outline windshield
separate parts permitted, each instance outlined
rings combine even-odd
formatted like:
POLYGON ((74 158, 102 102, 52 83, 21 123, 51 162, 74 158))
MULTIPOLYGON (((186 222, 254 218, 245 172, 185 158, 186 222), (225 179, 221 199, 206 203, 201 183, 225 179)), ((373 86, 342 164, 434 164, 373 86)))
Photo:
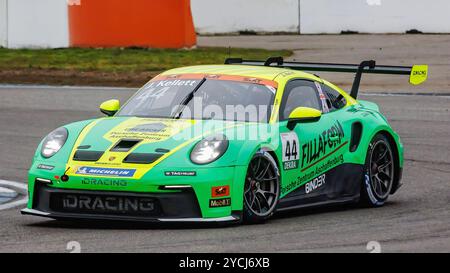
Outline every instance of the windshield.
POLYGON ((204 78, 197 79, 168 79, 151 81, 140 90, 122 108, 116 116, 131 116, 165 118, 204 119, 229 120, 236 121, 259 122, 268 122, 271 111, 271 107, 276 90, 274 86, 263 84, 250 82, 204 78))

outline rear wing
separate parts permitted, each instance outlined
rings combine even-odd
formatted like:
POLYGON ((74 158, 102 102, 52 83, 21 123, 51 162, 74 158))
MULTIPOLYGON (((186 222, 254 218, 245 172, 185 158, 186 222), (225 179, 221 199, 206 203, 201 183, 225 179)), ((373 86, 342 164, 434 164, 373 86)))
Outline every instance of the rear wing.
POLYGON ((428 74, 428 65, 400 66, 396 66, 376 65, 376 62, 372 60, 368 61, 364 61, 359 64, 345 64, 323 63, 297 62, 285 62, 282 57, 269 57, 266 61, 246 60, 239 58, 230 58, 226 59, 225 64, 234 64, 260 66, 265 66, 285 68, 289 68, 294 70, 328 72, 349 73, 355 73, 355 77, 350 94, 354 98, 356 99, 358 94, 361 78, 363 73, 381 74, 400 75, 409 75, 409 82, 413 85, 418 85, 426 81, 428 74))

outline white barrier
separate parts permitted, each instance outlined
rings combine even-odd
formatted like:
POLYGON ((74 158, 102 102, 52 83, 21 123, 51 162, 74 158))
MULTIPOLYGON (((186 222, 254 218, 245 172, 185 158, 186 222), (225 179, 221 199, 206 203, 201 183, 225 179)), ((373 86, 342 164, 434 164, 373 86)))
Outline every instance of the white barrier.
POLYGON ((7 19, 7 0, 0 0, 0 46, 3 47, 7 47, 7 19))
POLYGON ((300 28, 302 34, 335 33, 339 33, 346 30, 368 33, 404 33, 409 30, 416 29, 423 32, 434 33, 450 33, 450 0, 435 0, 431 1, 415 0, 320 0, 301 0, 300 16, 301 20, 300 28))
POLYGON ((9 48, 48 48, 69 47, 68 18, 67 2, 64 0, 7 0, 7 43, 9 48))
POLYGON ((450 0, 442 0, 425 1, 419 0, 289 0, 192 0, 192 11, 197 32, 201 34, 222 33, 230 33, 248 30, 258 32, 289 32, 298 33, 300 20, 300 32, 304 34, 337 33, 348 30, 366 33, 404 33, 409 30, 416 29, 423 32, 434 33, 450 33, 450 0))
MULTIPOLYGON (((242 31, 250 31, 266 33, 279 32, 304 33, 302 34, 339 33, 343 31, 355 31, 363 33, 404 33, 408 30, 414 29, 429 33, 450 33, 450 0, 425 1, 421 0, 274 0, 191 0, 191 5, 196 31, 201 34, 234 33, 242 31)), ((0 0, 0 46, 12 48, 46 48, 69 47, 69 39, 67 0, 0 0)))
POLYGON ((228 33, 243 31, 268 32, 298 32, 299 28, 299 0, 199 0, 191 0, 191 8, 197 33, 203 34, 228 33))

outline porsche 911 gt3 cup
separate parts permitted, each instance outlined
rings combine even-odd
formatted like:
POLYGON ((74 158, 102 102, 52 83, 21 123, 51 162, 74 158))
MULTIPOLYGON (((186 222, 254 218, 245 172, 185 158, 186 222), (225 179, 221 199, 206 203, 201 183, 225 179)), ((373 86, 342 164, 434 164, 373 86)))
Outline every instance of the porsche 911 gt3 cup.
POLYGON ((357 202, 370 206, 380 206, 400 187, 403 164, 403 147, 398 136, 392 129, 376 104, 357 99, 360 80, 363 73, 410 75, 411 84, 420 84, 427 79, 427 66, 422 65, 410 67, 376 65, 374 61, 366 61, 358 65, 285 62, 281 58, 273 57, 265 61, 248 61, 240 59, 228 59, 224 65, 196 66, 169 70, 152 79, 121 107, 118 100, 109 100, 99 107, 106 117, 77 122, 63 126, 50 133, 39 145, 29 172, 29 203, 22 213, 59 219, 86 219, 172 222, 263 222, 276 212, 297 208, 357 202), (328 81, 303 71, 351 72, 357 74, 350 94, 328 81))

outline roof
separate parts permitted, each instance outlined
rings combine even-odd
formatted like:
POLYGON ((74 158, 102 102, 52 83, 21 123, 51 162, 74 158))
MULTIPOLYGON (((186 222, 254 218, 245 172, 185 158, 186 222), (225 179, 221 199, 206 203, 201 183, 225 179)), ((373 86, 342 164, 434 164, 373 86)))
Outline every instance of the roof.
POLYGON ((289 72, 294 73, 293 75, 303 78, 316 78, 311 74, 307 73, 284 68, 280 68, 264 66, 235 65, 200 65, 196 66, 193 66, 177 68, 166 71, 161 75, 181 74, 196 73, 215 74, 236 75, 240 76, 260 78, 269 80, 273 80, 280 74, 284 72, 289 72))
MULTIPOLYGON (((320 78, 312 74, 292 69, 264 66, 240 65, 200 65, 196 66, 191 66, 172 69, 164 72, 160 75, 193 74, 219 74, 235 76, 239 76, 259 78, 267 80, 273 80, 282 73, 289 72, 288 78, 284 77, 283 80, 288 80, 294 77, 315 80, 319 80, 320 78)), ((356 102, 356 100, 349 96, 346 91, 331 83, 325 80, 321 79, 322 81, 341 93, 347 100, 348 104, 352 104, 356 102)))

